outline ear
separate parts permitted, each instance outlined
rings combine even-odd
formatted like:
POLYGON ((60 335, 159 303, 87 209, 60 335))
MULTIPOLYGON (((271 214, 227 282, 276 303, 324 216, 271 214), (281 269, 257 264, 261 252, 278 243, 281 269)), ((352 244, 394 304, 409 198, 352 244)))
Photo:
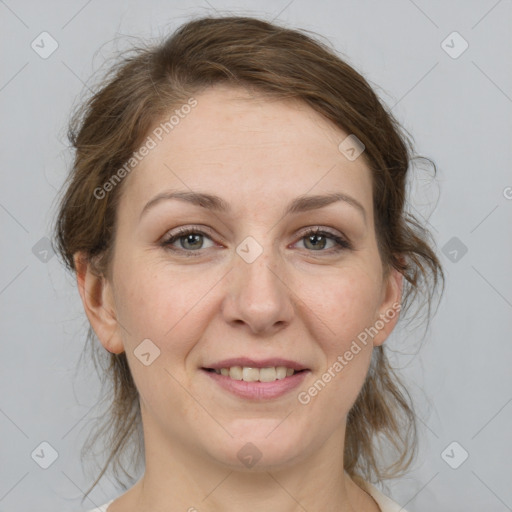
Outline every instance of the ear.
POLYGON ((86 314, 93 329, 105 349, 112 353, 122 353, 124 349, 115 312, 115 305, 113 296, 111 283, 104 277, 94 272, 90 261, 85 254, 81 252, 77 252, 74 256, 75 268, 78 288, 86 314))
POLYGON ((391 268, 383 285, 381 306, 378 311, 378 316, 375 320, 373 327, 378 331, 372 340, 375 347, 383 344, 393 330, 399 318, 399 314, 401 307, 401 301, 403 285, 403 274, 394 268, 391 268))

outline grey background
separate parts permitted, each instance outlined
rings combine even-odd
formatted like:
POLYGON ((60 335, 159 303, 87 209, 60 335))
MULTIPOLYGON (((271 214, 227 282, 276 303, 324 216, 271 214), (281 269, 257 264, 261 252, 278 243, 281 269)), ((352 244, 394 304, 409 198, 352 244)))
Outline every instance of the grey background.
POLYGON ((65 137, 70 110, 87 90, 90 77, 116 49, 124 47, 131 37, 155 37, 170 31, 194 15, 216 12, 255 15, 314 31, 328 38, 377 88, 379 94, 414 137, 418 153, 432 157, 439 169, 437 186, 421 181, 410 204, 427 218, 438 245, 447 276, 447 291, 423 341, 421 330, 397 332, 389 344, 400 351, 394 359, 403 369, 417 403, 421 440, 419 458, 409 475, 388 485, 387 491, 410 512, 455 511, 471 512, 512 510, 512 376, 511 367, 512 287, 512 175, 511 171, 512 99, 511 45, 512 33, 512 6, 510 1, 320 1, 290 0, 252 2, 135 0, 52 2, 0 0, 0 46, 2 53, 0 82, 1 156, 0 218, 1 232, 0 303, 2 336, 0 368, 0 511, 75 511, 93 508, 122 493, 107 477, 82 505, 81 496, 93 481, 81 471, 79 448, 94 418, 99 382, 87 360, 81 361, 79 374, 74 371, 85 340, 86 321, 73 278, 65 273, 56 256, 44 252, 54 213, 54 200, 72 159, 65 137), (42 469, 30 455, 46 440, 59 455, 49 469, 42 469), (30 45, 45 30, 59 43, 56 51, 44 60, 30 45), (463 41, 446 37, 456 30, 470 46, 455 59, 463 41), (460 463, 464 449, 470 457, 456 469, 448 466, 460 463))

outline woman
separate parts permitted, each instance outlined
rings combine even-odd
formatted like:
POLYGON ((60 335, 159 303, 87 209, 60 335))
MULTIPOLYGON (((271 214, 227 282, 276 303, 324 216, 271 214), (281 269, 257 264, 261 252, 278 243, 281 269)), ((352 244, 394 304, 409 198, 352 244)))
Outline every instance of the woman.
POLYGON ((322 44, 304 34, 250 17, 201 18, 186 24, 160 46, 141 49, 126 57, 74 120, 71 134, 76 156, 57 219, 56 234, 61 257, 76 275, 80 295, 92 329, 109 356, 114 395, 108 425, 113 430, 111 460, 116 468, 127 445, 143 439, 145 472, 129 491, 95 510, 113 512, 195 510, 203 511, 232 510, 385 511, 404 510, 370 484, 403 471, 415 455, 415 422, 408 395, 389 366, 382 346, 422 285, 430 299, 443 272, 422 228, 404 212, 406 174, 412 154, 408 142, 362 76, 322 44), (382 462, 380 441, 395 449, 395 460, 382 462))

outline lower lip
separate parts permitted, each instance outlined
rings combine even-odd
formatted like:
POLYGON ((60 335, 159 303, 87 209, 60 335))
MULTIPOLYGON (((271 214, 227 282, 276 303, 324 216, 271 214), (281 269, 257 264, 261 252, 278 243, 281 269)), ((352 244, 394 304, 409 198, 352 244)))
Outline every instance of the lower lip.
POLYGON ((283 379, 279 379, 272 382, 246 382, 242 380, 235 380, 220 374, 202 369, 202 371, 221 387, 226 390, 235 395, 242 398, 256 400, 266 400, 278 398, 298 387, 302 383, 309 371, 307 370, 296 373, 283 379))

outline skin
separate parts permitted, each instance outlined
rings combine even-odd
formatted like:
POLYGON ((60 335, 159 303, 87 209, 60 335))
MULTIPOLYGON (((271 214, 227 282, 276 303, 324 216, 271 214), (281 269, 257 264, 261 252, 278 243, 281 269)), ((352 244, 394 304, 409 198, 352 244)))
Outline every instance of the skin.
POLYGON ((136 485, 110 505, 108 512, 153 511, 240 511, 379 511, 377 504, 343 472, 343 457, 346 417, 363 384, 374 347, 382 344, 395 326, 398 314, 305 406, 298 402, 297 393, 308 389, 346 351, 359 334, 400 301, 402 281, 398 271, 384 272, 377 246, 373 216, 371 174, 363 156, 349 162, 337 146, 348 135, 301 102, 271 100, 235 87, 217 86, 195 96, 199 104, 144 159, 126 179, 118 209, 118 221, 110 279, 96 276, 81 254, 75 255, 78 285, 86 313, 102 345, 112 353, 125 352, 140 396, 146 453, 146 472, 136 485), (260 358, 281 357, 302 362, 311 370, 300 388, 280 398, 258 402, 235 397, 220 388, 199 368, 215 361, 240 356, 260 358), (175 199, 161 201, 140 216, 145 204, 157 194, 171 189, 219 194, 232 209, 229 215, 175 199), (283 216, 286 205, 298 196, 334 193, 344 193, 361 203, 366 215, 341 200, 320 209, 283 216), (308 227, 326 229, 349 240, 353 247, 335 252, 336 243, 329 237, 318 249, 303 235, 308 227), (208 235, 187 245, 187 238, 173 242, 176 253, 161 245, 161 240, 181 227, 197 226, 208 235), (147 367, 136 358, 133 351, 147 337, 160 349, 160 356, 147 367), (248 235, 258 242, 264 252, 253 262, 248 264, 235 250, 248 235), (245 467, 236 455, 250 441, 263 455, 252 469, 245 467), (203 242, 199 256, 185 257, 203 242))

